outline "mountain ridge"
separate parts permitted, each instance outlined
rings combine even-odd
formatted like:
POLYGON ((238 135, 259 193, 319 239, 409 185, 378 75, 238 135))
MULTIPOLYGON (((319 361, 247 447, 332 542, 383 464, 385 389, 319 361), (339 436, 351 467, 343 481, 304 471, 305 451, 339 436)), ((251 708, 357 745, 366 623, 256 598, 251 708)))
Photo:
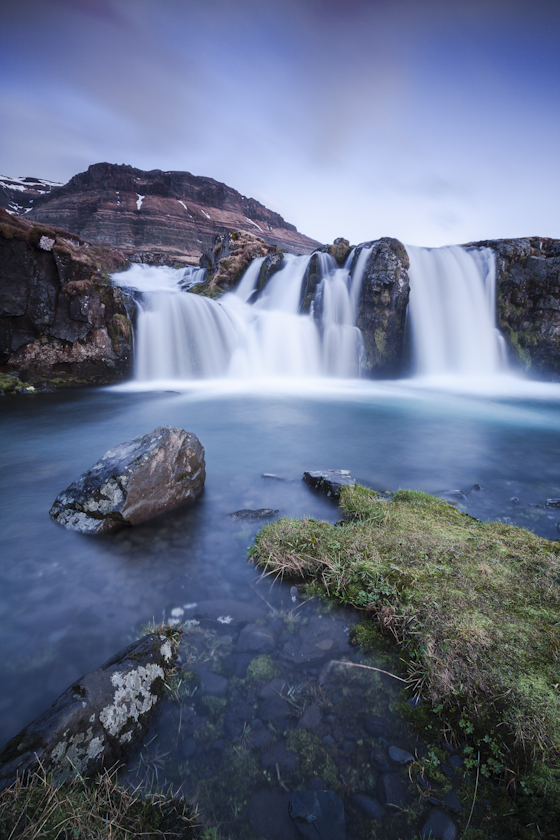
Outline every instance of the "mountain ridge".
POLYGON ((193 264, 211 247, 215 236, 233 229, 250 232, 263 238, 266 243, 293 253, 311 253, 320 243, 298 232, 297 228, 253 198, 247 198, 226 184, 204 176, 196 176, 184 171, 141 170, 126 164, 98 163, 75 175, 64 186, 39 179, 22 178, 10 179, 4 176, 1 180, 0 205, 15 215, 23 216, 31 221, 65 229, 96 245, 122 250, 129 257, 136 255, 144 262, 151 252, 164 252, 174 259, 193 264))

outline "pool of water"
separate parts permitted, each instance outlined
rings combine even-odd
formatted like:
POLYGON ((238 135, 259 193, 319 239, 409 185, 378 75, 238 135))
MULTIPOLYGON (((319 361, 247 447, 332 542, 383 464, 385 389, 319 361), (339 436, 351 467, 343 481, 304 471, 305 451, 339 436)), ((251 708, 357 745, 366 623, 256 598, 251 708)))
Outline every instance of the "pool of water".
MULTIPOLYGON (((366 712, 391 721, 395 743, 407 750, 421 749, 395 711, 398 683, 379 674, 348 678, 345 668, 328 670, 331 659, 360 657, 347 643, 348 629, 357 619, 350 613, 325 613, 322 604, 302 604, 288 584, 271 587, 247 561, 247 549, 262 521, 229 519, 229 514, 240 509, 271 508, 286 516, 310 516, 334 522, 340 517, 334 504, 301 482, 304 469, 350 469, 355 478, 381 491, 410 487, 430 492, 463 491, 459 503, 479 518, 499 518, 529 527, 542 536, 557 540, 560 511, 546 502, 560 496, 560 385, 502 389, 499 395, 407 383, 324 383, 282 389, 204 383, 178 391, 92 390, 5 398, 1 404, 2 451, 0 461, 2 551, 0 565, 0 744, 4 743, 41 712, 78 677, 103 663, 153 620, 176 618, 190 625, 181 652, 182 666, 201 669, 197 684, 182 683, 183 703, 170 705, 147 739, 152 744, 130 762, 130 777, 155 784, 165 781, 206 803, 220 801, 213 819, 231 826, 250 818, 254 835, 262 810, 282 808, 293 778, 303 785, 306 767, 288 768, 285 747, 307 706, 317 706, 321 715, 312 737, 331 747, 336 770, 354 792, 365 789, 373 741, 364 726, 366 712), (56 495, 113 446, 163 424, 179 426, 197 434, 206 450, 207 479, 204 493, 194 506, 109 538, 95 539, 69 532, 51 521, 48 512, 56 495), (232 749, 248 748, 259 736, 262 742, 251 767, 261 776, 258 800, 244 788, 237 796, 226 797, 221 773, 234 762, 232 749), (265 676, 284 680, 279 711, 263 719, 263 682, 246 667, 261 655, 265 676), (271 640, 261 649, 242 650, 246 625, 261 627, 271 640), (364 765, 361 788, 351 775, 364 765), (282 480, 262 479, 262 473, 276 473, 282 480)), ((279 837, 290 837, 291 822, 279 837)))

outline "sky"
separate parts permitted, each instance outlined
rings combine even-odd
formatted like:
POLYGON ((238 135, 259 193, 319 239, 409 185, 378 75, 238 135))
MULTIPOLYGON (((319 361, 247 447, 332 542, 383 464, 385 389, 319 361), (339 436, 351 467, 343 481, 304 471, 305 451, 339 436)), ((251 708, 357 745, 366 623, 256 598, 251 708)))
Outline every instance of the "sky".
POLYGON ((554 0, 270 0, 2 0, 0 11, 0 175, 38 177, 64 182, 96 162, 126 163, 142 169, 182 170, 216 179, 265 204, 309 236, 325 243, 341 235, 354 243, 391 235, 409 244, 432 246, 494 238, 537 236, 560 238, 560 2, 554 0))

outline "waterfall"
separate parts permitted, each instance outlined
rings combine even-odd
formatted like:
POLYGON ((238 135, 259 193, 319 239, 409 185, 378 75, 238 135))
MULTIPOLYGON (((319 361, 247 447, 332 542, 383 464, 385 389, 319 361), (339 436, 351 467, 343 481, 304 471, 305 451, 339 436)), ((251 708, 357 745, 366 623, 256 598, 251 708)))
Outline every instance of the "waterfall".
POLYGON ((217 301, 188 291, 205 277, 203 269, 174 269, 134 264, 127 271, 112 275, 113 282, 127 290, 136 302, 137 310, 135 333, 135 380, 142 382, 228 377, 237 378, 280 377, 359 376, 363 341, 355 322, 362 275, 371 249, 362 248, 352 269, 355 253, 351 252, 344 268, 339 268, 329 254, 317 254, 317 272, 320 278, 309 313, 302 313, 302 288, 311 257, 285 254, 281 267, 260 291, 258 283, 264 257, 252 261, 235 290, 224 295, 217 301))
POLYGON ((416 373, 421 376, 432 375, 486 376, 498 373, 505 368, 505 341, 496 327, 495 256, 489 248, 464 248, 457 246, 426 248, 407 246, 410 263, 410 292, 408 315, 411 332, 413 357, 416 373))

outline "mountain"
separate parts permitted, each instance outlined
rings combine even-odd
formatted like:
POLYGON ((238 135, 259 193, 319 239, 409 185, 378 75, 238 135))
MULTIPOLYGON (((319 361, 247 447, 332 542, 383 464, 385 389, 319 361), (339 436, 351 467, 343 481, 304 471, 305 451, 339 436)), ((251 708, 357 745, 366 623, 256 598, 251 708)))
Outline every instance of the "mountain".
POLYGON ((299 233, 295 227, 254 199, 247 198, 228 186, 210 178, 195 176, 187 172, 144 171, 125 165, 99 163, 90 166, 86 172, 76 175, 65 185, 29 178, 10 179, 4 176, 0 181, 0 206, 35 223, 41 223, 64 229, 93 244, 123 251, 126 255, 149 261, 152 252, 163 252, 170 257, 195 264, 202 254, 211 249, 215 235, 232 230, 251 232, 264 239, 266 243, 293 253, 311 253, 320 243, 299 233))

